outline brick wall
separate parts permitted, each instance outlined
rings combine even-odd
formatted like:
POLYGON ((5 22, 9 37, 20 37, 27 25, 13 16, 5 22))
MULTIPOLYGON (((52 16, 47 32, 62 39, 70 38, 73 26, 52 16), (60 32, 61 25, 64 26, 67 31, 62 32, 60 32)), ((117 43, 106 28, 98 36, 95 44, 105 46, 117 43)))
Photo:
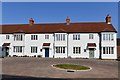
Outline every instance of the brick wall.
POLYGON ((117 46, 117 55, 119 58, 120 54, 120 46, 117 46))

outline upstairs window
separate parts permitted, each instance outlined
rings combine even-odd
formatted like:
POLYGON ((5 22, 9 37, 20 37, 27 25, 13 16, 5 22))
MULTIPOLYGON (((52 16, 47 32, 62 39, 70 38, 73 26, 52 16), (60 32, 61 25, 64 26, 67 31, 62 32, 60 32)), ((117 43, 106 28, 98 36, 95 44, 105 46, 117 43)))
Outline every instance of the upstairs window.
POLYGON ((93 39, 94 38, 93 34, 89 34, 89 39, 93 39))
POLYGON ((56 35, 55 38, 56 36, 56 41, 65 41, 65 34, 56 34, 56 35))
POLYGON ((9 39, 11 37, 8 35, 6 35, 6 39, 9 39))
POLYGON ((49 39, 49 35, 45 35, 45 39, 49 39))
POLYGON ((80 40, 80 34, 73 34, 73 40, 80 40))
POLYGON ((14 37, 14 41, 22 41, 23 39, 23 35, 21 34, 15 34, 14 37))
POLYGON ((36 35, 31 35, 31 40, 38 40, 38 36, 36 35))
POLYGON ((114 35, 112 34, 103 34, 103 41, 113 41, 114 39, 114 35))

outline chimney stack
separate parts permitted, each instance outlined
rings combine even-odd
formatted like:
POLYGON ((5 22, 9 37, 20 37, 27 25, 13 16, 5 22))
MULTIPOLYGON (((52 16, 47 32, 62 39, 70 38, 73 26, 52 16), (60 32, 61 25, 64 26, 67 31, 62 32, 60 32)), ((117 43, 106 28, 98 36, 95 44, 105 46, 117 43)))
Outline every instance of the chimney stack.
POLYGON ((107 24, 111 24, 111 16, 108 14, 106 17, 106 22, 107 24))
POLYGON ((33 25, 34 23, 34 22, 33 18, 30 18, 29 21, 29 25, 33 25))
POLYGON ((67 15, 66 21, 66 25, 70 25, 70 19, 67 15))

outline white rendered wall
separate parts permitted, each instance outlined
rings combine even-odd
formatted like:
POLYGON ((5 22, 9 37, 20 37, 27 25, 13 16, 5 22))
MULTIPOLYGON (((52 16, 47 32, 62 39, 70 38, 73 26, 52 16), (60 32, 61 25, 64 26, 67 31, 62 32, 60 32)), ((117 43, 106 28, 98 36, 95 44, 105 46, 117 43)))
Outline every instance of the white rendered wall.
MULTIPOLYGON (((57 34, 65 34, 66 39, 64 40, 66 41, 55 41, 54 38, 54 34, 50 33, 52 34, 46 34, 49 35, 49 39, 45 39, 45 34, 40 33, 38 34, 22 34, 24 35, 23 40, 24 41, 14 41, 14 39, 13 34, 0 34, 0 39, 2 39, 2 41, 0 41, 0 46, 3 47, 1 46, 5 43, 10 43, 9 50, 9 55, 13 56, 14 55, 22 56, 27 55, 27 56, 42 55, 42 57, 45 57, 45 49, 43 47, 43 43, 50 43, 49 52, 49 57, 52 58, 53 58, 53 56, 56 58, 68 58, 66 57, 71 56, 73 58, 89 58, 89 50, 87 48, 87 43, 96 43, 96 47, 95 47, 96 49, 94 53, 94 58, 99 58, 99 37, 98 33, 93 33, 94 35, 94 39, 89 39, 89 33, 80 33, 80 40, 73 40, 73 33, 68 33, 70 34, 64 33, 54 33, 57 34), (23 53, 17 53, 13 52, 13 46, 24 46, 24 48, 23 53), (63 47, 61 46, 65 47, 65 53, 63 54, 55 53, 55 47, 63 47), (73 47, 81 47, 81 54, 73 54, 73 47), (38 49, 37 53, 31 53, 31 46, 37 46, 38 48, 38 49), (31 40, 31 35, 38 35, 38 40, 31 40), (10 37, 10 39, 6 39, 6 35, 9 35, 10 37), (87 49, 85 53, 84 50, 84 49, 87 49), (42 49, 42 52, 39 50, 42 49)), ((112 32, 114 33, 114 41, 102 41, 101 44, 102 47, 114 47, 114 54, 106 54, 102 54, 102 59, 116 59, 117 57, 116 39, 116 33, 112 32)), ((110 32, 105 32, 108 33, 110 32)), ((101 52, 103 53, 103 51, 101 52)))
POLYGON ((117 42, 116 37, 116 33, 114 32, 103 32, 102 35, 107 33, 108 35, 108 33, 113 34, 114 34, 114 40, 112 41, 103 41, 103 35, 102 38, 102 42, 101 46, 104 47, 114 47, 114 54, 103 54, 103 48, 102 51, 102 59, 117 59, 117 46, 116 42, 117 44, 116 40, 117 42))
POLYGON ((25 34, 23 33, 16 33, 15 36, 16 34, 20 35, 18 34, 22 35, 23 39, 22 41, 14 40, 14 35, 13 33, 10 39, 11 39, 11 50, 9 54, 12 56, 15 55, 20 56, 24 56, 24 50, 25 44, 24 46, 25 42, 25 34), (13 46, 23 46, 23 51, 21 53, 17 52, 13 52, 13 46))
POLYGON ((80 34, 80 40, 73 40, 73 33, 71 33, 70 32, 69 37, 68 41, 69 39, 68 44, 69 42, 68 46, 68 50, 69 48, 68 53, 69 53, 68 56, 71 56, 73 58, 89 58, 89 50, 87 48, 87 43, 96 43, 97 46, 95 47, 96 49, 94 53, 94 58, 99 58, 99 35, 97 33, 93 33, 94 37, 94 39, 89 39, 89 33, 77 33, 80 34), (79 54, 73 54, 73 47, 81 47, 81 53, 79 54), (85 53, 84 50, 84 49, 87 49, 85 53))
POLYGON ((53 35, 58 34, 65 34, 65 41, 58 41, 54 40, 54 46, 57 47, 65 47, 65 53, 56 53, 54 48, 54 54, 55 52, 54 57, 57 58, 67 58, 67 53, 68 55, 67 48, 67 33, 56 33, 53 35))
POLYGON ((45 34, 26 34, 25 39, 25 55, 33 56, 36 55, 42 55, 42 57, 45 57, 45 49, 43 47, 43 43, 50 43, 49 52, 49 57, 52 58, 53 56, 53 40, 54 42, 53 34, 46 34, 49 35, 49 39, 45 39, 45 34), (37 51, 38 49, 37 53, 31 53, 31 46, 36 46, 38 47, 37 51), (38 40, 31 40, 31 35, 38 35, 38 40), (42 49, 42 52, 39 50, 42 49))

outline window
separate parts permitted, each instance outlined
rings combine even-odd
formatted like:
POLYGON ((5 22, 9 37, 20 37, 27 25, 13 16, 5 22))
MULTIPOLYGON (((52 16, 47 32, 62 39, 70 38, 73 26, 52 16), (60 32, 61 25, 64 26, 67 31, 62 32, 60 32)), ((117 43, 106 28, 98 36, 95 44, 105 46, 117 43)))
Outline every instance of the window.
POLYGON ((11 37, 8 35, 6 35, 6 39, 9 39, 11 37))
POLYGON ((103 47, 103 54, 114 54, 114 47, 103 47))
POLYGON ((112 34, 103 34, 103 41, 113 41, 114 39, 114 35, 112 34))
POLYGON ((23 46, 13 46, 13 52, 22 53, 23 51, 23 46))
POLYGON ((38 36, 36 35, 31 35, 31 40, 38 40, 38 36))
POLYGON ((103 47, 103 54, 105 54, 105 47, 103 47))
POLYGON ((80 34, 73 34, 73 40, 80 40, 80 34))
POLYGON ((65 41, 65 34, 56 34, 56 35, 55 38, 56 36, 56 41, 65 41))
POLYGON ((84 49, 84 52, 86 52, 86 49, 84 49))
POLYGON ((31 49, 31 53, 37 53, 37 47, 36 46, 32 46, 31 49))
POLYGON ((45 39, 49 39, 49 35, 45 35, 45 39))
POLYGON ((111 52, 110 50, 111 53, 109 54, 114 54, 114 49, 115 48, 111 47, 111 52))
POLYGON ((76 54, 80 54, 81 52, 81 47, 73 47, 73 53, 76 54))
POLYGON ((15 34, 14 37, 14 41, 22 41, 23 39, 23 35, 21 34, 15 34))
POLYGON ((111 34, 111 40, 114 40, 114 36, 115 35, 111 34))
POLYGON ((105 34, 103 34, 103 40, 105 40, 105 34))
POLYGON ((94 38, 93 34, 89 34, 89 39, 93 39, 94 38))
POLYGON ((56 47, 56 53, 65 53, 65 47, 56 47))

